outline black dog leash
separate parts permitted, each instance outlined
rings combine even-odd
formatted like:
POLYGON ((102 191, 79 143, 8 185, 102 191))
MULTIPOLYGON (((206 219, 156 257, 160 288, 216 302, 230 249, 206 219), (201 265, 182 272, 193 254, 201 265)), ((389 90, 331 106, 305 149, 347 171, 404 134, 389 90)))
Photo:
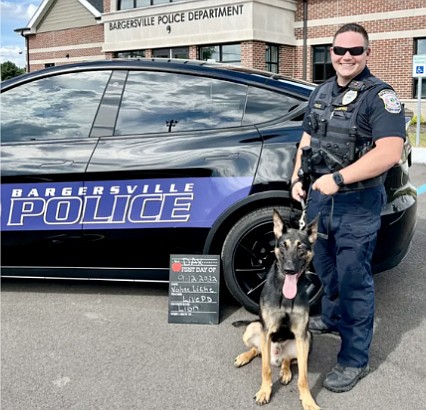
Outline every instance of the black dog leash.
MULTIPOLYGON (((299 229, 299 230, 303 230, 306 228, 307 224, 306 216, 307 212, 307 207, 309 202, 311 191, 311 185, 309 185, 309 187, 307 191, 307 198, 306 202, 302 197, 300 201, 302 210, 302 211, 301 215, 298 221, 299 229)), ((328 239, 329 233, 331 229, 331 220, 333 216, 334 210, 334 198, 332 195, 331 202, 331 212, 330 212, 328 224, 327 229, 327 233, 322 233, 318 232, 317 234, 324 239, 328 239)), ((320 215, 322 211, 320 211, 318 215, 320 215)), ((293 207, 291 204, 291 209, 293 209, 293 207)))
POLYGON ((302 211, 299 221, 299 230, 304 230, 307 224, 306 216, 307 212, 307 208, 309 201, 311 190, 311 186, 310 184, 307 190, 306 191, 307 193, 306 198, 307 196, 306 202, 302 197, 300 203, 301 203, 302 211))
POLYGON ((303 198, 301 198, 302 213, 298 223, 299 223, 299 230, 303 230, 306 226, 306 204, 303 198))
MULTIPOLYGON (((310 186, 307 193, 307 201, 305 201, 302 197, 300 203, 301 203, 302 211, 301 215, 298 222, 299 226, 299 230, 304 230, 307 224, 306 218, 307 208, 309 201, 311 190, 311 186, 310 186)), ((328 232, 324 233, 317 232, 317 235, 327 240, 331 229, 331 221, 333 217, 334 209, 334 196, 332 196, 331 201, 331 209, 327 226, 327 231, 328 232)), ((321 210, 318 215, 318 216, 321 214, 321 210)))

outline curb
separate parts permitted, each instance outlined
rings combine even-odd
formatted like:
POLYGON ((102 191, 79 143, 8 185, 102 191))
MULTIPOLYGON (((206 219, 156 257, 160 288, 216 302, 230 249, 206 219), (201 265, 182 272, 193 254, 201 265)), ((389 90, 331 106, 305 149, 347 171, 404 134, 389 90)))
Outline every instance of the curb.
POLYGON ((412 160, 413 164, 426 164, 426 148, 420 147, 412 147, 412 160))

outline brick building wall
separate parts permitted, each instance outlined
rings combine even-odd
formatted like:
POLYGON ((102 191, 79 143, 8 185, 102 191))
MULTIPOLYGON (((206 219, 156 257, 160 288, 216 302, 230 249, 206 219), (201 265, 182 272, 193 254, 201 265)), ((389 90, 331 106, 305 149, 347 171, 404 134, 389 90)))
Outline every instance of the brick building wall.
POLYGON ((47 32, 42 32, 28 37, 28 45, 30 52, 30 62, 29 71, 33 71, 45 68, 45 65, 51 63, 56 65, 60 65, 79 62, 95 58, 112 58, 111 54, 105 55, 102 51, 102 45, 104 38, 104 30, 103 25, 99 25, 47 32))
POLYGON ((251 67, 256 69, 265 70, 265 43, 258 41, 246 41, 241 43, 241 65, 245 67, 251 67))
POLYGON ((111 10, 111 0, 103 0, 103 8, 104 13, 109 13, 111 10))
MULTIPOLYGON (((326 19, 332 17, 347 16, 351 16, 363 14, 379 13, 411 9, 425 7, 425 4, 424 0, 369 0, 368 2, 364 0, 308 0, 309 18, 310 20, 317 19, 326 19)), ((301 21, 303 18, 303 1, 298 1, 296 15, 296 21, 301 21)))
MULTIPOLYGON (((292 46, 283 45, 279 47, 279 72, 284 75, 292 77, 296 77, 297 67, 301 67, 302 61, 298 61, 298 57, 297 48, 292 46)), ((303 78, 300 74, 297 78, 303 78)))
MULTIPOLYGON (((307 79, 312 81, 312 45, 326 44, 323 38, 331 38, 337 29, 345 22, 349 20, 363 25, 369 34, 370 40, 370 46, 372 50, 368 65, 374 75, 391 84, 402 99, 411 99, 413 94, 412 61, 415 38, 407 36, 407 31, 413 33, 417 30, 424 30, 426 26, 426 15, 414 11, 408 16, 404 15, 406 10, 426 7, 425 0, 401 0, 397 1, 369 0, 367 8, 365 0, 308 0, 308 11, 307 34, 310 44, 307 48, 307 79), (388 34, 388 38, 381 38, 384 33, 388 34), (374 13, 384 13, 374 17, 374 13)), ((303 30, 300 26, 303 21, 303 2, 298 2, 295 21, 301 23, 295 30, 296 40, 303 41, 303 30)), ((302 78, 303 65, 296 64, 295 76, 302 78)), ((303 47, 298 47, 296 54, 303 58, 303 47)))

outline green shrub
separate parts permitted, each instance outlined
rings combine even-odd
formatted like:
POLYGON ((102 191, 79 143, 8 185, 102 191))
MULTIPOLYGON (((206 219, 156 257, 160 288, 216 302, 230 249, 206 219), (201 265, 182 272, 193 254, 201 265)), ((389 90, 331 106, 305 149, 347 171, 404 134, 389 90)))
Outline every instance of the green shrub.
MULTIPOLYGON (((417 117, 418 116, 414 115, 410 122, 410 125, 416 125, 417 123, 417 117)), ((425 118, 421 115, 420 120, 420 124, 425 124, 426 122, 425 118)))

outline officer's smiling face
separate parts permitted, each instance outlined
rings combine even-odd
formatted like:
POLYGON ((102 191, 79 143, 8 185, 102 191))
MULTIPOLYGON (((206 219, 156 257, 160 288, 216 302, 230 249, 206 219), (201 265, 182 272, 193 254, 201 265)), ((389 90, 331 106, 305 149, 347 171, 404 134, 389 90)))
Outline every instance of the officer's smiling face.
POLYGON ((343 32, 345 33, 338 34, 332 47, 342 47, 346 48, 359 47, 364 47, 365 50, 359 55, 351 55, 349 51, 346 51, 344 55, 339 55, 332 49, 330 50, 332 63, 337 75, 337 81, 340 86, 345 86, 355 77, 362 72, 365 67, 371 50, 368 48, 364 38, 360 33, 350 32, 343 32))

